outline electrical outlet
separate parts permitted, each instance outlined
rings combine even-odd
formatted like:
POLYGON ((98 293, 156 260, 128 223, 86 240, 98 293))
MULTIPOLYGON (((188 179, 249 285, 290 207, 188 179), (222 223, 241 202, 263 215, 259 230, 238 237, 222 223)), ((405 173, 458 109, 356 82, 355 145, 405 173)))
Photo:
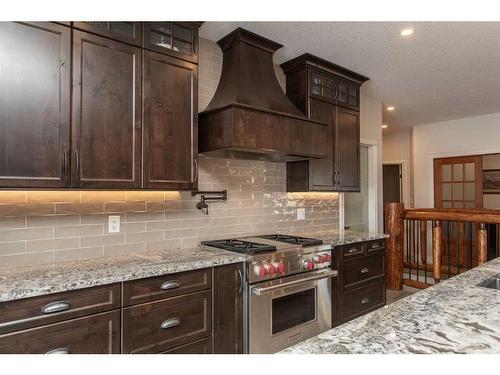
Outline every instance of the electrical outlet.
POLYGON ((108 233, 119 233, 120 231, 120 216, 109 216, 108 219, 108 233))
POLYGON ((305 208, 298 208, 297 211, 297 220, 305 220, 305 208))

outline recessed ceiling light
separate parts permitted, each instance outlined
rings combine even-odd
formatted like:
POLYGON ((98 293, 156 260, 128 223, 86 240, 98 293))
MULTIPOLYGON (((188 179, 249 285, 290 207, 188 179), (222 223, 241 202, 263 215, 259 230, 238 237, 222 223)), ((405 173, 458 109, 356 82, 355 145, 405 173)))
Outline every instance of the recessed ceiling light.
POLYGON ((403 29, 401 32, 401 36, 409 36, 409 35, 413 34, 414 30, 411 28, 406 28, 408 29, 403 29))
POLYGON ((384 129, 388 128, 388 125, 387 124, 383 124, 381 127, 384 129))
POLYGON ((387 109, 387 111, 394 111, 395 107, 393 106, 388 106, 387 109))

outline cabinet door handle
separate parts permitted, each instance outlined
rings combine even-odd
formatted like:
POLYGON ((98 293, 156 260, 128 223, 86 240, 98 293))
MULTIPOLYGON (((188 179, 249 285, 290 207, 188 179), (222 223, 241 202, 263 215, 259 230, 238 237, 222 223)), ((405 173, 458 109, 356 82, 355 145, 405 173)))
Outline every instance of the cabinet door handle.
POLYGON ((172 281, 166 281, 162 284, 160 288, 163 290, 167 290, 179 288, 181 285, 178 281, 174 280, 170 280, 172 281))
POLYGON ((50 314, 65 311, 70 309, 71 308, 71 304, 67 301, 56 301, 48 304, 44 306, 40 311, 44 314, 50 314))
POLYGON ((75 168, 76 174, 79 179, 81 178, 81 173, 79 157, 78 149, 75 149, 75 168))
POLYGON ((66 348, 62 347, 64 348, 59 348, 51 350, 45 353, 46 354, 70 354, 71 352, 69 348, 66 348))
POLYGON ((63 160, 62 173, 62 177, 63 179, 66 175, 68 171, 68 150, 66 149, 64 149, 63 154, 63 160))
POLYGON ((240 280, 240 284, 238 292, 239 295, 241 295, 243 290, 243 278, 242 274, 241 269, 238 269, 238 275, 240 280))
POLYGON ((363 274, 369 273, 369 268, 367 267, 363 267, 360 272, 363 274))
POLYGON ((172 328, 176 326, 180 325, 180 319, 176 318, 170 318, 172 319, 168 319, 162 322, 160 326, 161 329, 167 329, 172 328))
POLYGON ((194 175, 193 181, 196 182, 198 180, 199 166, 197 158, 195 158, 194 161, 195 166, 194 175))
POLYGON ((361 304, 368 304, 370 301, 371 300, 367 297, 365 297, 361 299, 361 304))

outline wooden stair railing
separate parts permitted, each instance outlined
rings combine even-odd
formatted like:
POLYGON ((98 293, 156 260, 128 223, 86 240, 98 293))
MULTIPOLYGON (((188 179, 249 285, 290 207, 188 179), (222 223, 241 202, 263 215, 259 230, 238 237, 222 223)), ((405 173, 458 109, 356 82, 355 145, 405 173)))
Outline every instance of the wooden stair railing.
POLYGON ((403 203, 387 203, 385 207, 385 223, 386 231, 390 236, 387 243, 386 267, 387 273, 386 283, 388 289, 398 290, 402 288, 403 284, 419 288, 425 288, 433 284, 429 282, 431 278, 435 283, 439 283, 444 276, 450 277, 463 271, 485 263, 488 258, 488 239, 487 224, 496 224, 496 232, 499 237, 496 241, 494 258, 500 255, 500 210, 466 209, 405 209, 403 203), (432 223, 432 242, 428 243, 427 233, 429 221, 432 223), (455 264, 452 264, 451 252, 458 249, 455 264), (428 253, 432 256, 432 264, 427 263, 428 253), (464 265, 462 258, 466 259, 468 263, 464 265), (473 258, 473 251, 478 255, 473 258), (468 249, 463 249, 465 243, 468 249), (476 248, 472 249, 475 241, 476 248), (411 271, 416 271, 414 276, 411 271), (405 276, 405 269, 408 275, 405 276), (420 278, 424 279, 423 283, 420 278))

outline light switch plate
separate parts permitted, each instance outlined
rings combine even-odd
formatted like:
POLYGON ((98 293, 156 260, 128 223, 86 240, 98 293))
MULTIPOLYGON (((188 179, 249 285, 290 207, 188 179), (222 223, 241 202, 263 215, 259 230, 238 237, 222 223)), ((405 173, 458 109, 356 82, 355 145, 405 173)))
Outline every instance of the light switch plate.
POLYGON ((297 220, 305 220, 305 208, 298 208, 297 211, 297 220))
POLYGON ((109 216, 108 219, 108 233, 119 233, 120 231, 120 216, 109 216))

